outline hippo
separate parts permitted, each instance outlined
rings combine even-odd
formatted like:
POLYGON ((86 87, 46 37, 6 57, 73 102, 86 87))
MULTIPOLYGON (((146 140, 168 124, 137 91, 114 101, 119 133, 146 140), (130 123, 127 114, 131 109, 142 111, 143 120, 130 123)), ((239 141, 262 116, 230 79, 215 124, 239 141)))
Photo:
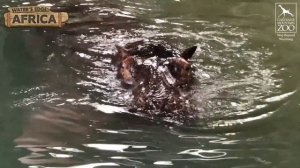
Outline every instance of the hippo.
POLYGON ((189 61, 197 49, 197 46, 190 47, 181 52, 177 49, 166 44, 160 43, 153 43, 141 41, 136 41, 138 42, 129 43, 122 47, 116 44, 117 51, 112 61, 117 67, 117 76, 121 81, 122 85, 132 91, 133 98, 130 104, 129 102, 129 111, 135 113, 141 114, 151 119, 184 123, 190 123, 197 118, 197 113, 187 93, 195 82, 192 65, 189 61))

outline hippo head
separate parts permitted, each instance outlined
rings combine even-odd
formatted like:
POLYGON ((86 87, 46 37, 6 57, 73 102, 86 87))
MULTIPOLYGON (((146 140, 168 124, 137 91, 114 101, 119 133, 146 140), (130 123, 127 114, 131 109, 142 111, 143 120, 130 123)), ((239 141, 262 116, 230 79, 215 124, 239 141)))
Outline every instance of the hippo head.
POLYGON ((191 47, 181 52, 176 49, 160 44, 147 44, 135 42, 128 44, 124 47, 116 46, 117 50, 114 60, 118 67, 118 75, 123 85, 132 87, 133 97, 133 101, 131 104, 131 111, 138 111, 145 114, 151 118, 162 118, 170 120, 185 122, 188 118, 194 118, 195 116, 187 96, 183 95, 183 89, 192 84, 193 80, 192 66, 190 60, 196 50, 196 46, 191 47))

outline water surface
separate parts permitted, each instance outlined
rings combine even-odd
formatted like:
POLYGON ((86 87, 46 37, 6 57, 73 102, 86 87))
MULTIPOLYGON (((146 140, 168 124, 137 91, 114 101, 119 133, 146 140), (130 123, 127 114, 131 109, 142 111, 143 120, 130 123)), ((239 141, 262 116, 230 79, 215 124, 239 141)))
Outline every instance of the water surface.
POLYGON ((29 5, 47 5, 58 11, 62 10, 70 12, 70 22, 61 29, 37 28, 26 28, 8 29, 1 25, 0 90, 0 167, 116 167, 248 167, 297 167, 300 154, 299 117, 299 62, 299 37, 295 38, 293 42, 286 42, 278 40, 274 32, 274 2, 264 1, 229 1, 175 0, 157 1, 153 0, 133 1, 97 1, 93 0, 61 1, 40 0, 36 1, 2 1, 1 14, 8 6, 29 5), (129 91, 122 87, 116 76, 116 68, 111 63, 111 58, 116 51, 115 46, 139 40, 163 41, 181 49, 197 44, 198 48, 192 61, 196 68, 195 75, 200 84, 192 88, 192 99, 201 111, 196 124, 192 126, 162 123, 128 113, 126 104, 131 96, 129 91))

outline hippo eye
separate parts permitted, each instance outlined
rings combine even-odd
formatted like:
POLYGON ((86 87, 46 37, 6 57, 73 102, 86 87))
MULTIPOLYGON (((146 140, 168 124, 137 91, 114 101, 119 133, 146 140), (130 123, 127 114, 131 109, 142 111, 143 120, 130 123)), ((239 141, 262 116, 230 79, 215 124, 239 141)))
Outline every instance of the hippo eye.
POLYGON ((181 70, 181 69, 177 64, 171 63, 169 65, 168 63, 168 68, 172 76, 176 78, 179 78, 181 70))
POLYGON ((179 67, 178 66, 174 66, 174 72, 178 72, 179 71, 179 67))

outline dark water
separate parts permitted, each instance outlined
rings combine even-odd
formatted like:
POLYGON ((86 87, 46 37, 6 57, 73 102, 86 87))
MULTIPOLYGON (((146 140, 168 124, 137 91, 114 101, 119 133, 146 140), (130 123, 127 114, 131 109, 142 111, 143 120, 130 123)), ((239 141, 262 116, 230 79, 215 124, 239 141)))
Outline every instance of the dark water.
POLYGON ((67 10, 71 17, 69 23, 61 29, 33 28, 8 29, 1 25, 0 39, 0 167, 70 167, 74 168, 119 167, 230 167, 235 168, 282 167, 298 167, 300 154, 300 136, 299 67, 300 63, 299 34, 293 42, 279 41, 274 32, 274 2, 258 0, 250 1, 217 0, 211 1, 198 0, 158 1, 153 0, 131 1, 116 0, 110 1, 79 0, 73 1, 7 1, 1 0, 1 14, 9 6, 45 4, 52 5, 55 10, 67 10), (110 62, 112 55, 116 52, 115 45, 121 45, 141 39, 166 42, 180 49, 195 45, 199 47, 192 61, 196 68, 195 76, 201 83, 193 88, 193 100, 201 110, 197 124, 193 126, 167 125, 128 113, 126 105, 131 93, 122 87, 116 77, 116 69, 110 62))

